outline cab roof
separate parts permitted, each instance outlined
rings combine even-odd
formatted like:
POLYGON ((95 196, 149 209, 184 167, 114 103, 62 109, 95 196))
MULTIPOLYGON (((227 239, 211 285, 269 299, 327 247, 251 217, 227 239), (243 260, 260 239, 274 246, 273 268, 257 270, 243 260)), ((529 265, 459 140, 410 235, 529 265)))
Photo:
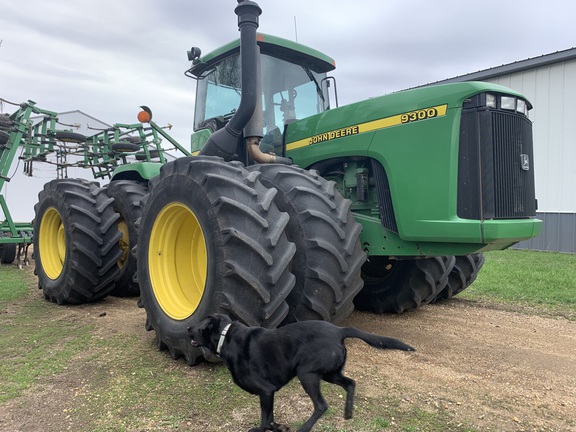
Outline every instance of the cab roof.
MULTIPOLYGON (((298 63, 304 62, 312 70, 318 73, 323 73, 331 71, 335 69, 335 61, 330 57, 318 51, 293 41, 270 35, 258 33, 257 40, 261 53, 270 55, 298 63)), ((238 52, 240 48, 240 40, 237 39, 201 57, 188 71, 188 72, 197 77, 214 64, 227 57, 238 52)))

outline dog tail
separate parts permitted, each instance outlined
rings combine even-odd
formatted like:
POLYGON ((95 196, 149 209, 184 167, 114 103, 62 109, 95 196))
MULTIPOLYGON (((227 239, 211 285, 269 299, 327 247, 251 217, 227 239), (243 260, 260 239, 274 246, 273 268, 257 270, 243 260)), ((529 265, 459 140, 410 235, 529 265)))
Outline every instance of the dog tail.
POLYGON ((385 337, 365 332, 359 329, 352 327, 343 328, 343 338, 356 338, 362 340, 371 346, 380 349, 393 349, 407 351, 416 351, 414 348, 395 338, 385 337))

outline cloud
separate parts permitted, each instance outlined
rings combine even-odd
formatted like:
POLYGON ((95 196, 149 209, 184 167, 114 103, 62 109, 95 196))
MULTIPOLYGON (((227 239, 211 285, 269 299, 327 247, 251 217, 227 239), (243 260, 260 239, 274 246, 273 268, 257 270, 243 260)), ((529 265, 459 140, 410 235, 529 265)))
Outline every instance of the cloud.
MULTIPOLYGON (((206 53, 238 37, 237 18, 234 12, 237 0, 137 0, 62 1, 28 0, 24 2, 3 2, 0 17, 0 97, 16 102, 32 99, 42 108, 58 112, 79 109, 107 123, 132 123, 139 107, 144 104, 150 106, 158 123, 173 123, 172 135, 187 147, 192 129, 195 82, 183 75, 189 64, 185 53, 192 46, 198 46, 206 53)), ((288 2, 259 0, 262 11, 259 31, 299 41, 335 58, 337 67, 333 74, 337 79, 340 103, 345 104, 419 85, 576 46, 576 27, 573 22, 576 6, 570 1, 543 2, 534 0, 489 0, 479 3, 445 0, 434 2, 423 0, 358 0, 354 2, 339 0, 292 0, 288 2)))

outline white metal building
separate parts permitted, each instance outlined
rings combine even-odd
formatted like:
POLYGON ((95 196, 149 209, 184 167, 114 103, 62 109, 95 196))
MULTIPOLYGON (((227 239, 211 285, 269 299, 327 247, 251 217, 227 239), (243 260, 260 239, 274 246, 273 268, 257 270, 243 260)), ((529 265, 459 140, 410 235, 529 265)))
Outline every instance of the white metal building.
POLYGON ((538 200, 538 217, 544 221, 543 232, 539 237, 519 244, 519 248, 568 252, 576 252, 576 47, 565 50, 445 80, 434 84, 464 81, 485 81, 504 85, 525 95, 534 106, 529 115, 533 122, 534 142, 534 162, 536 189, 536 196, 538 200))

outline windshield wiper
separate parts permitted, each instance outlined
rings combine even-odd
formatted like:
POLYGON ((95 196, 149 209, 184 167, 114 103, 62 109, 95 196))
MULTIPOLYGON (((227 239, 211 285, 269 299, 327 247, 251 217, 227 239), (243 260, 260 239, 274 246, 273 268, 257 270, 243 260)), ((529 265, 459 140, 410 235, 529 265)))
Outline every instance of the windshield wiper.
POLYGON ((325 102, 325 98, 321 87, 310 69, 303 65, 300 66, 304 69, 304 70, 308 76, 311 81, 315 83, 317 93, 323 102, 325 102))

